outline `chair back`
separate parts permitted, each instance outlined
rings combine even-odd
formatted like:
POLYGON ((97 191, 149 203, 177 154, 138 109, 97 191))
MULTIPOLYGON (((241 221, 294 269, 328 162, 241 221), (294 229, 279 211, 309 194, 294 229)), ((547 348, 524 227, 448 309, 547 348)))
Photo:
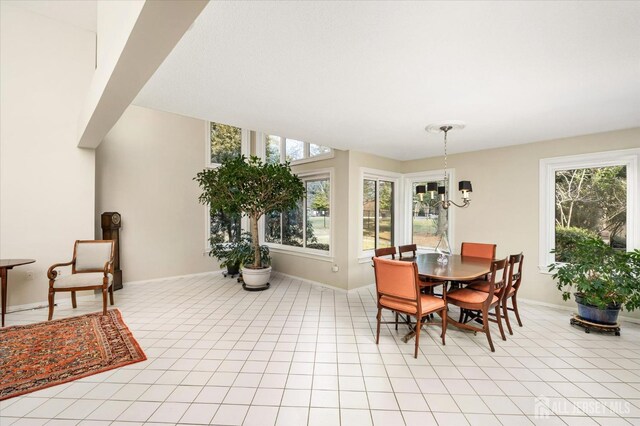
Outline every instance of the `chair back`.
POLYGON ((517 254, 509 256, 509 270, 508 281, 506 290, 505 295, 506 296, 512 287, 516 292, 519 288, 521 283, 522 277, 523 259, 524 257, 522 253, 517 254))
POLYGON ((496 244, 477 243, 469 242, 463 242, 461 248, 461 256, 465 256, 482 258, 494 260, 495 259, 496 251, 496 244))
POLYGON ((396 249, 395 247, 386 247, 388 248, 383 248, 375 249, 375 257, 391 256, 392 259, 395 259, 396 249))
POLYGON ((410 252, 412 253, 411 257, 416 257, 417 245, 415 244, 411 244, 409 245, 405 245, 399 246, 398 250, 400 259, 404 259, 402 258, 408 256, 403 256, 403 253, 407 253, 410 252))
POLYGON ((414 302, 419 303, 419 290, 417 265, 415 263, 374 257, 373 259, 375 271, 376 287, 378 294, 378 299, 382 296, 388 296, 414 302))
POLYGON ((75 242, 73 260, 72 273, 93 272, 101 272, 105 270, 105 265, 109 262, 113 263, 114 253, 114 240, 79 240, 75 242))
POLYGON ((491 301, 495 293, 506 286, 507 280, 508 264, 508 258, 504 258, 504 259, 492 261, 491 266, 490 279, 489 284, 490 284, 487 301, 491 301))

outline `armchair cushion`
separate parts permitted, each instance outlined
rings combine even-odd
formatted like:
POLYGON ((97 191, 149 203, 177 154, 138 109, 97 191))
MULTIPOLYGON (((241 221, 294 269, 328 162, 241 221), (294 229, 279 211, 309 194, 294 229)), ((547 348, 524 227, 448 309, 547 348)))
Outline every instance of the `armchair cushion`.
MULTIPOLYGON (((104 273, 100 272, 94 272, 92 273, 79 273, 63 276, 54 280, 54 288, 57 289, 79 287, 103 286, 104 273)), ((112 286, 113 278, 112 274, 108 274, 108 286, 112 286)))

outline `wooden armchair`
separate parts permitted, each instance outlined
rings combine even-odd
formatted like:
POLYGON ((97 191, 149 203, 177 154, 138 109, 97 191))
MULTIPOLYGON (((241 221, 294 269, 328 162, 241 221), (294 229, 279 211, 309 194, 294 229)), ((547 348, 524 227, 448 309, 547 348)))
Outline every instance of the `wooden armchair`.
POLYGON ((107 307, 107 291, 109 291, 111 305, 114 305, 113 290, 113 283, 114 253, 115 245, 113 240, 76 240, 73 255, 71 262, 54 264, 49 268, 47 275, 49 279, 49 292, 48 296, 49 308, 48 320, 52 319, 53 313, 55 292, 70 291, 73 309, 77 307, 76 298, 76 291, 87 290, 102 290, 103 302, 103 315, 106 315, 107 307), (56 269, 63 266, 71 266, 71 275, 60 276, 56 269))

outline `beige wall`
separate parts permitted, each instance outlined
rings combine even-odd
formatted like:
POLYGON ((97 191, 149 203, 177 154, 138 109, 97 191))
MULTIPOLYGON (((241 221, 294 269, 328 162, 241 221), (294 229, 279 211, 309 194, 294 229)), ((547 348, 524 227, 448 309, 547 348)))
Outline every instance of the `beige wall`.
MULTIPOLYGON (((197 183, 191 179, 205 166, 204 151, 205 125, 203 121, 135 106, 130 106, 97 149, 96 158, 96 215, 106 211, 118 211, 122 216, 121 245, 121 265, 124 282, 204 272, 219 269, 217 262, 205 255, 205 208, 197 202, 197 198, 200 192, 197 183)), ((102 235, 97 225, 96 236, 102 235)))
POLYGON ((348 235, 348 212, 350 204, 349 177, 349 152, 334 150, 334 158, 292 167, 294 172, 299 173, 321 169, 332 169, 333 173, 332 189, 333 193, 333 204, 331 208, 332 244, 332 258, 322 259, 305 257, 293 254, 272 251, 273 265, 274 270, 340 288, 348 289, 349 251, 348 239, 342 237, 348 235), (338 265, 338 272, 332 272, 332 265, 338 265))
MULTIPOLYGON (((449 156, 449 166, 456 169, 456 180, 471 180, 473 185, 472 204, 468 209, 457 209, 454 229, 458 253, 461 241, 497 242, 497 256, 504 256, 522 251, 526 254, 521 297, 552 304, 563 304, 561 295, 548 274, 540 273, 538 269, 539 209, 539 161, 544 158, 640 147, 640 128, 535 143, 449 156)), ((442 158, 431 158, 406 162, 404 167, 406 173, 442 168, 442 158)))
POLYGON ((8 306, 23 305, 46 301, 48 285, 47 268, 54 263, 71 260, 74 239, 92 239, 94 230, 94 151, 77 148, 77 118, 93 73, 95 54, 95 34, 19 8, 3 0, 0 4, 0 84, 1 88, 0 123, 0 258, 34 258, 37 263, 16 268, 9 272, 8 306))

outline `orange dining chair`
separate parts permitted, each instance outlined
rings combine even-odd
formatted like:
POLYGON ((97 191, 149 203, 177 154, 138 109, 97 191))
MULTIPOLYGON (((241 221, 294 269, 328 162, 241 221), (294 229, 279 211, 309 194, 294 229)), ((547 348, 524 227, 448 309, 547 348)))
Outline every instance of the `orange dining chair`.
POLYGON ((449 319, 454 326, 476 332, 482 332, 486 334, 491 351, 495 352, 494 346, 491 337, 489 323, 490 321, 497 322, 499 327, 502 339, 506 340, 501 319, 500 306, 500 298, 494 293, 505 287, 508 265, 507 259, 492 261, 488 291, 484 292, 468 288, 460 289, 449 292, 446 299, 447 303, 457 306, 465 313, 464 317, 464 321, 456 321, 449 319), (482 320, 482 328, 469 325, 467 320, 477 320, 482 320), (494 310, 496 318, 492 320, 489 316, 490 310, 494 310), (498 275, 501 275, 501 280, 497 279, 498 275))
POLYGON ((405 245, 399 246, 398 250, 400 259, 407 258, 414 258, 415 260, 417 249, 417 245, 415 244, 411 244, 409 245, 405 245), (411 253, 411 256, 403 256, 403 253, 411 253))
POLYGON ((492 260, 495 259, 496 251, 496 244, 477 243, 469 242, 463 242, 461 246, 461 256, 478 257, 492 260))
MULTIPOLYGON (((442 299, 428 294, 421 294, 417 265, 413 262, 398 261, 375 257, 374 262, 378 310, 377 317, 376 345, 379 343, 380 329, 380 324, 391 324, 395 322, 382 322, 382 309, 388 309, 396 313, 401 313, 416 319, 415 328, 415 343, 414 358, 417 358, 419 343, 420 331, 425 317, 432 313, 440 312, 442 319, 442 328, 441 335, 443 346, 445 342, 445 337, 447 324, 446 305, 447 296, 445 291, 442 299)), ((398 322, 396 315, 396 330, 398 322)))
MULTIPOLYGON (((520 327, 522 327, 522 323, 519 315, 517 301, 517 293, 521 284, 523 261, 524 255, 521 253, 509 256, 508 271, 508 278, 506 286, 503 290, 496 291, 496 295, 500 296, 502 313, 504 318, 510 335, 514 335, 513 334, 508 313, 509 310, 514 311, 517 320, 520 327), (512 301, 512 308, 508 307, 508 300, 512 301)), ((485 292, 489 292, 489 283, 482 282, 469 285, 468 288, 485 292)))

